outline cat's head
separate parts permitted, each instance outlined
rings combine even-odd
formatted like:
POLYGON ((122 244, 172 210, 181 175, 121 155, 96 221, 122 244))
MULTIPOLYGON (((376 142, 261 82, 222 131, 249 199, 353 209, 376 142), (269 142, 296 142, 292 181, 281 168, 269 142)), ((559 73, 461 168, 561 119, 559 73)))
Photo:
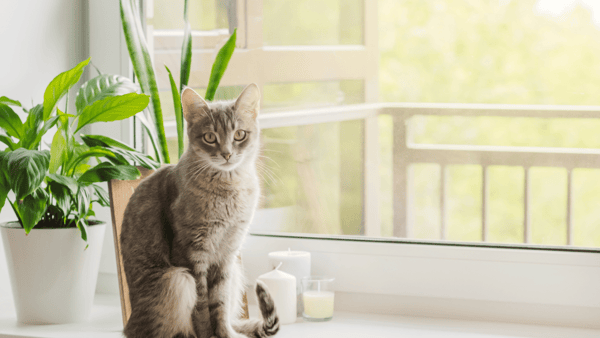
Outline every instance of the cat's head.
POLYGON ((220 171, 231 171, 246 163, 255 159, 259 144, 259 128, 257 119, 259 111, 260 93, 256 84, 250 84, 242 92, 236 100, 215 102, 208 103, 192 89, 188 87, 184 89, 181 96, 183 115, 188 124, 187 129, 189 141, 189 151, 199 158, 203 164, 220 171))

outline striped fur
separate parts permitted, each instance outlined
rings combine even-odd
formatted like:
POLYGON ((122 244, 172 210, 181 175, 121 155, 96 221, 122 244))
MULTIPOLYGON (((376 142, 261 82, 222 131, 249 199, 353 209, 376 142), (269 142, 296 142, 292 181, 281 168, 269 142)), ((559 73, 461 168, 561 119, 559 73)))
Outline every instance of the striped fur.
POLYGON ((266 286, 260 279, 257 283, 255 291, 259 302, 259 306, 261 313, 261 320, 254 319, 242 321, 234 324, 234 329, 239 332, 251 337, 263 338, 275 335, 279 329, 279 320, 276 311, 274 302, 270 295, 266 286))
POLYGON ((129 287, 132 314, 123 332, 127 338, 147 337, 241 338, 273 336, 278 330, 279 324, 273 302, 264 285, 259 283, 256 288, 263 319, 240 321, 242 295, 245 283, 237 256, 258 201, 259 189, 256 167, 260 131, 257 120, 259 96, 257 86, 249 85, 236 101, 208 104, 188 87, 182 94, 182 106, 188 125, 189 147, 176 166, 165 166, 144 180, 135 191, 126 209, 120 238, 125 271, 129 287), (210 138, 204 137, 211 132, 210 138))

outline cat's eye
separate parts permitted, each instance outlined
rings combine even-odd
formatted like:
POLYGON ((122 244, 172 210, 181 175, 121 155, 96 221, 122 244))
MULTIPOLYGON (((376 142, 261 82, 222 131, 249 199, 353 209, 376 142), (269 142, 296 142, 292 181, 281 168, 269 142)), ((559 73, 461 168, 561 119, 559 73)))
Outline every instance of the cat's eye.
POLYGON ((237 141, 241 141, 245 139, 247 134, 246 131, 242 130, 238 130, 235 132, 234 139, 237 141))
POLYGON ((214 133, 212 133, 208 132, 210 133, 205 133, 203 136, 204 141, 210 144, 212 144, 216 142, 216 137, 214 133))

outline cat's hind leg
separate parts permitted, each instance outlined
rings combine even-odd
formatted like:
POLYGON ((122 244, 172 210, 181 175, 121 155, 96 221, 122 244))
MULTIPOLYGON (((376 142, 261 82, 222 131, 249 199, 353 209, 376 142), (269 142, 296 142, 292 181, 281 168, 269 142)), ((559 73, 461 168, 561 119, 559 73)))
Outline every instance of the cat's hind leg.
POLYGON ((132 314, 124 330, 125 336, 129 338, 146 337, 163 337, 167 338, 178 337, 195 337, 192 321, 192 314, 197 300, 196 283, 192 275, 183 267, 170 267, 159 277, 152 282, 152 278, 138 281, 136 287, 138 296, 132 306, 132 314))

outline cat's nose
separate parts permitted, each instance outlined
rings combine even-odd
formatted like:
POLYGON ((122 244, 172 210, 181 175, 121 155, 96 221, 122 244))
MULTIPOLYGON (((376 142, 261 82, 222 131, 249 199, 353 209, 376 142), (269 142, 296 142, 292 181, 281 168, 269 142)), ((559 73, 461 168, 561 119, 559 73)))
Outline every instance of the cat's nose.
POLYGON ((230 156, 231 158, 231 153, 222 153, 222 156, 227 160, 229 160, 230 156))

